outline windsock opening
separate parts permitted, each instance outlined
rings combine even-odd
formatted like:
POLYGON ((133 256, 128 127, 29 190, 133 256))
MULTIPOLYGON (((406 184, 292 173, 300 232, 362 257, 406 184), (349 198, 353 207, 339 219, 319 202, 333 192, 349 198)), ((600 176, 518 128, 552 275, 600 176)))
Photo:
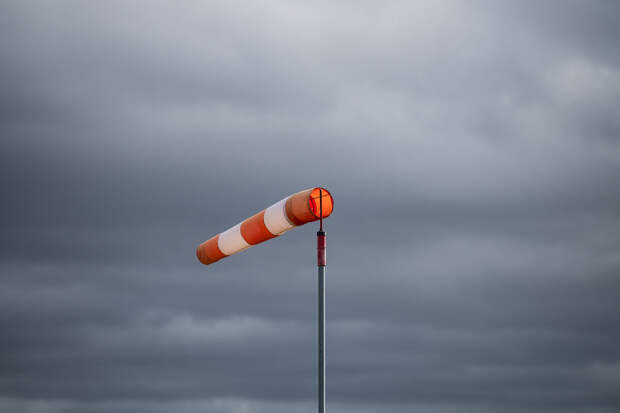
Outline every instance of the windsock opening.
POLYGON ((329 217, 333 209, 333 199, 328 191, 323 188, 316 187, 302 191, 292 195, 287 199, 285 208, 287 217, 291 223, 297 226, 303 225, 310 222, 317 221, 320 217, 320 191, 323 195, 322 198, 323 218, 329 217))
POLYGON ((331 213, 333 209, 333 199, 330 193, 324 188, 314 188, 311 192, 309 202, 310 208, 312 212, 316 218, 320 218, 321 210, 322 205, 322 210, 323 218, 328 217, 331 213))

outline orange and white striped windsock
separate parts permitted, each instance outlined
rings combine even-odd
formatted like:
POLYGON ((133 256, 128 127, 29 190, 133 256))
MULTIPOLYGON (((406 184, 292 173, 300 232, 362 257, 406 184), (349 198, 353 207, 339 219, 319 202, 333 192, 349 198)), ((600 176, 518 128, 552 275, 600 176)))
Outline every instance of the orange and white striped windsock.
POLYGON ((333 199, 331 195, 326 189, 317 187, 298 192, 257 213, 253 216, 225 231, 216 235, 198 246, 196 252, 198 259, 205 265, 211 264, 223 258, 280 235, 291 229, 320 219, 322 210, 322 217, 327 218, 333 210, 333 199))

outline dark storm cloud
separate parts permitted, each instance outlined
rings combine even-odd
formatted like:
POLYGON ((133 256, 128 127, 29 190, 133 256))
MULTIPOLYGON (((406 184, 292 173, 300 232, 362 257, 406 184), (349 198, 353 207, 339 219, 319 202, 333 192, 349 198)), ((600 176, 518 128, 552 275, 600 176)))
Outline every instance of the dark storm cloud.
POLYGON ((620 101, 616 18, 620 11, 612 2, 512 3, 495 2, 275 3, 260 7, 251 3, 100 2, 12 2, 0 5, 0 166, 1 180, 0 410, 47 412, 183 411, 228 412, 307 412, 315 409, 315 280, 313 276, 313 228, 299 229, 211 267, 202 267, 193 257, 196 244, 290 193, 314 185, 326 185, 335 195, 335 214, 329 219, 328 322, 328 398, 332 410, 346 412, 448 412, 615 411, 620 404, 619 309, 620 192, 614 178, 620 174, 620 126, 614 112, 620 101))

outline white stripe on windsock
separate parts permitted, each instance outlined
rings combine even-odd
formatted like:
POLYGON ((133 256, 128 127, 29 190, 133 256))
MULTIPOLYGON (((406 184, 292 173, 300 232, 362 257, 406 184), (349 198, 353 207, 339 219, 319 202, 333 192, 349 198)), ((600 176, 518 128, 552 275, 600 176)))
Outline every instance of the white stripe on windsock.
POLYGON ((280 235, 296 226, 290 222, 286 214, 286 203, 288 197, 265 209, 264 218, 264 222, 269 232, 270 232, 274 235, 280 235))
POLYGON ((222 253, 226 255, 231 255, 238 252, 242 251, 250 247, 250 244, 246 242, 241 233, 240 226, 241 228, 241 222, 233 227, 221 233, 218 240, 218 246, 222 253))

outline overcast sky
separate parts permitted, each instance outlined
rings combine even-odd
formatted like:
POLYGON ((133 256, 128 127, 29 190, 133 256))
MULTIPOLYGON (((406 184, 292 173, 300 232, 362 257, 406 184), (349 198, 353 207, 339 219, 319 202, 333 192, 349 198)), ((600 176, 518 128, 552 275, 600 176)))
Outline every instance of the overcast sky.
POLYGON ((280 1, 263 2, 131 1, 3 1, 0 5, 0 412, 23 413, 291 413, 316 412, 316 225, 311 224, 208 267, 196 260, 195 245, 288 195, 311 186, 326 186, 335 198, 335 210, 326 223, 328 238, 327 301, 327 395, 329 412, 443 413, 618 412, 620 401, 620 3, 613 1, 502 2, 280 1))

